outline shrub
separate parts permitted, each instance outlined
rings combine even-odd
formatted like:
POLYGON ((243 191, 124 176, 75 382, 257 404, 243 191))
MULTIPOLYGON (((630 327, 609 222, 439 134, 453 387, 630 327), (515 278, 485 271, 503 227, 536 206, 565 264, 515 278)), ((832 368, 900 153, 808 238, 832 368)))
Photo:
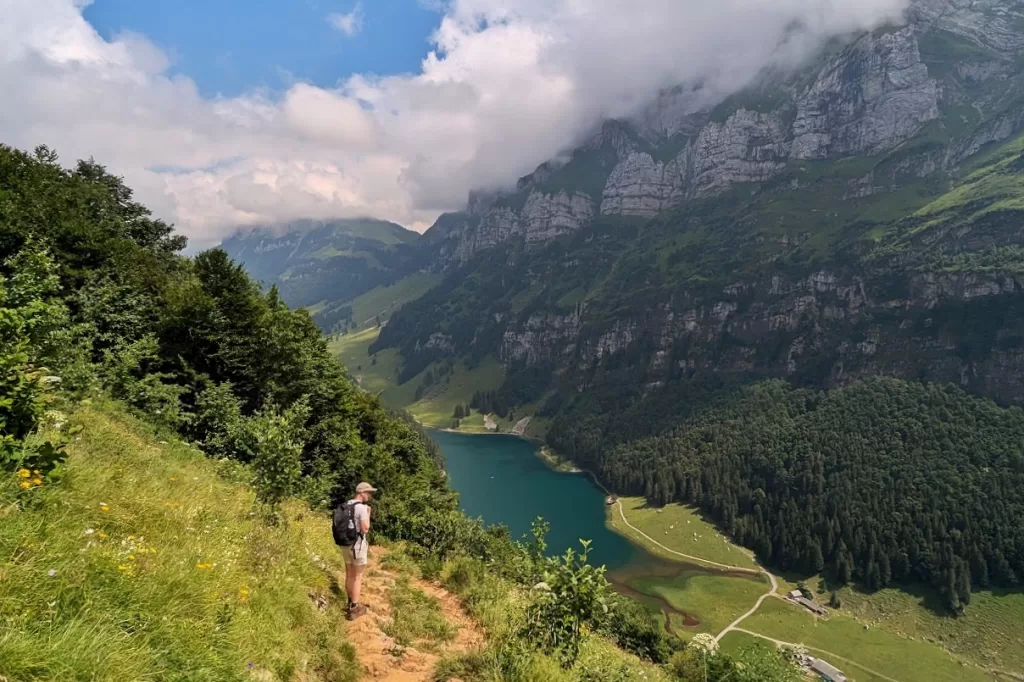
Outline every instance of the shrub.
POLYGON ((148 335, 136 341, 124 342, 104 351, 103 377, 112 394, 155 422, 178 429, 188 422, 188 415, 181 409, 180 396, 187 390, 180 385, 166 382, 173 376, 157 371, 161 363, 158 342, 154 336, 148 335))
POLYGON ((617 595, 610 601, 612 612, 602 630, 613 639, 619 647, 629 651, 642 658, 661 664, 667 663, 671 654, 671 646, 663 630, 643 605, 632 599, 617 595))
POLYGON ((300 403, 281 414, 271 406, 242 421, 239 429, 238 444, 240 450, 251 463, 255 474, 254 486, 258 499, 275 514, 280 504, 295 490, 301 475, 302 442, 299 432, 308 410, 304 404, 300 403))
POLYGON ((561 557, 552 557, 545 560, 542 581, 534 586, 534 600, 527 612, 527 623, 524 634, 526 639, 546 653, 557 655, 564 668, 571 668, 578 658, 581 644, 588 632, 602 626, 609 613, 610 587, 604 576, 604 567, 597 567, 587 564, 591 541, 580 540, 584 550, 578 554, 570 548, 561 557))
POLYGON ((48 298, 56 288, 49 262, 44 253, 13 257, 4 264, 8 267, 20 265, 24 268, 8 280, 0 277, 0 470, 18 470, 22 489, 37 486, 64 460, 63 445, 46 442, 33 446, 26 445, 25 439, 37 429, 48 403, 50 387, 60 380, 38 365, 41 341, 47 335, 54 320, 60 318, 61 306, 51 303, 48 298))

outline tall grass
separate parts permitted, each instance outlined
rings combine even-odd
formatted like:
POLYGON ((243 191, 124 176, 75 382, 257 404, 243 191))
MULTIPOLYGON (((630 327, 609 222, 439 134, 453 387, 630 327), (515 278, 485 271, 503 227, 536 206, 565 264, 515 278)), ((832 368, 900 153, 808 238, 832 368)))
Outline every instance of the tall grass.
POLYGON ((352 648, 344 641, 341 604, 335 577, 338 557, 331 540, 327 520, 296 503, 285 504, 286 524, 274 527, 265 524, 247 485, 225 479, 224 472, 244 481, 244 471, 229 470, 189 446, 158 434, 107 404, 80 408, 71 418, 85 428, 70 446, 65 478, 59 483, 22 491, 7 473, 0 479, 0 676, 12 680, 162 680, 217 681, 251 679, 350 681, 358 676, 352 648))

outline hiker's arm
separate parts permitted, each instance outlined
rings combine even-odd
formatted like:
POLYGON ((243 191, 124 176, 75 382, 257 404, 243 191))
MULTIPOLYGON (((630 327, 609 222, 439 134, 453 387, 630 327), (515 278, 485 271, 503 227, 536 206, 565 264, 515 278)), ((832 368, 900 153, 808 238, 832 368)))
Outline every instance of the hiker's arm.
POLYGON ((370 517, 372 510, 370 506, 366 504, 366 515, 361 521, 361 531, 364 535, 369 532, 370 528, 370 517))

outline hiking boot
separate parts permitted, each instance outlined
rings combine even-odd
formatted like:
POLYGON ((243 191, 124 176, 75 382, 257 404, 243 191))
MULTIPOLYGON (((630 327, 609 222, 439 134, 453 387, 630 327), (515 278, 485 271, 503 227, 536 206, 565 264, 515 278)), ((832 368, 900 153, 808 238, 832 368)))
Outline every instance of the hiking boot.
POLYGON ((349 608, 346 618, 350 621, 353 621, 367 612, 368 608, 365 604, 358 604, 354 606, 349 608))

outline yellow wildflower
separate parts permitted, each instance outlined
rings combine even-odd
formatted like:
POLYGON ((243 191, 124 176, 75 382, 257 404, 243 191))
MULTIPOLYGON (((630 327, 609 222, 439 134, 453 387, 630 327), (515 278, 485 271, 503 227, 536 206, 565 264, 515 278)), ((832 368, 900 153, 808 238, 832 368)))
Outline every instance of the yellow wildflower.
POLYGON ((99 507, 101 511, 105 511, 103 512, 109 511, 109 507, 106 503, 101 503, 99 507))
POLYGON ((135 560, 135 556, 132 554, 128 556, 128 558, 130 561, 134 561, 135 560))
POLYGON ((239 588, 238 597, 239 601, 243 602, 247 601, 250 594, 249 589, 244 585, 239 588))
POLYGON ((118 566, 118 570, 123 572, 127 572, 131 571, 132 567, 128 565, 123 564, 118 566))
POLYGON ((23 468, 20 468, 17 473, 20 478, 28 478, 31 476, 31 472, 27 469, 23 468))
POLYGON ((106 539, 108 536, 105 532, 101 531, 100 530, 97 534, 99 538, 104 539, 106 539))
POLYGON ((40 486, 43 485, 43 479, 38 476, 32 479, 31 480, 32 484, 36 486, 40 486))
POLYGON ((200 570, 207 570, 211 568, 212 568, 212 563, 209 563, 201 562, 196 564, 196 568, 200 570))
POLYGON ((32 472, 34 475, 38 476, 40 475, 40 471, 37 469, 32 470, 32 472))
POLYGON ((177 480, 177 477, 171 477, 170 476, 169 481, 173 481, 172 482, 177 480))
POLYGON ((31 483, 30 482, 26 480, 27 481, 21 481, 19 484, 20 488, 25 489, 27 489, 31 487, 31 483))

